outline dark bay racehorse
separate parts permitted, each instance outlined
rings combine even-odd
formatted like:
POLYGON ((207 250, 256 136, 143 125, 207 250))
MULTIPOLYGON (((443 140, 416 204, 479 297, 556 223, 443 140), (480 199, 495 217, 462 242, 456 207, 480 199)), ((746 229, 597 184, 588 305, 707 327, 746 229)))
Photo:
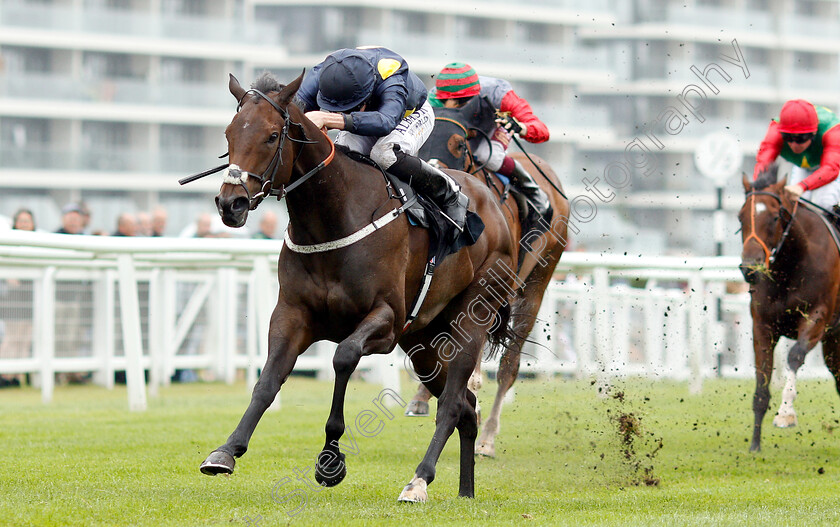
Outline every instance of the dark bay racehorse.
MULTIPOLYGON (((566 246, 569 202, 561 192, 562 186, 552 168, 538 156, 513 155, 534 178, 548 195, 554 211, 549 232, 543 235, 523 233, 520 218, 520 207, 523 203, 505 193, 504 184, 496 177, 485 173, 475 162, 472 145, 488 139, 495 127, 495 108, 485 98, 475 97, 461 108, 435 108, 436 121, 434 131, 421 150, 420 156, 443 168, 453 168, 472 173, 481 181, 487 183, 503 204, 506 220, 516 240, 522 240, 518 254, 525 257, 519 271, 518 283, 525 286, 517 288, 511 317, 516 335, 501 357, 497 378, 498 388, 490 416, 485 422, 475 450, 477 454, 491 457, 495 456, 495 438, 500 428, 500 418, 504 397, 517 378, 523 344, 533 328, 546 289, 551 280, 555 268, 566 246)), ((427 401, 430 395, 422 384, 412 402, 427 401)), ((471 380, 471 388, 476 391, 480 385, 480 362, 471 380)))
POLYGON ((270 322, 268 356, 246 412, 228 440, 207 458, 200 469, 207 474, 232 473, 236 458, 244 454, 254 429, 291 371, 297 359, 314 341, 327 340, 339 343, 334 355, 335 385, 324 447, 316 462, 316 481, 330 487, 341 482, 347 473, 338 443, 345 430, 344 401, 349 378, 363 355, 392 352, 398 342, 409 355, 415 369, 439 401, 434 436, 411 481, 400 494, 400 501, 426 501, 426 486, 434 480, 436 463, 450 435, 458 428, 460 439, 460 496, 474 496, 473 446, 477 435, 475 398, 467 389, 467 382, 489 337, 498 344, 508 336, 509 303, 516 264, 516 241, 494 196, 480 182, 464 173, 449 171, 470 197, 470 208, 481 216, 486 228, 476 243, 440 261, 419 315, 406 331, 406 313, 421 284, 430 237, 424 229, 410 226, 404 215, 393 214, 401 203, 389 193, 380 170, 349 158, 291 102, 303 76, 284 87, 265 75, 248 91, 231 76, 230 89, 240 107, 226 131, 230 159, 216 203, 224 224, 239 228, 265 195, 286 196, 290 221, 286 242, 279 256, 279 297, 270 322))
POLYGON ((753 404, 755 423, 750 451, 760 451, 762 421, 769 405, 770 395, 769 386, 772 372, 774 349, 781 335, 797 341, 788 353, 785 385, 779 410, 773 421, 774 425, 781 427, 795 426, 797 422, 793 402, 796 395, 795 376, 809 351, 821 342, 826 365, 835 378, 836 386, 840 393, 840 330, 838 326, 838 296, 840 292, 840 258, 828 226, 820 214, 803 202, 794 202, 784 189, 785 181, 775 183, 777 166, 754 182, 742 181, 747 198, 739 213, 743 243, 741 270, 750 286, 756 377, 756 386, 753 404))

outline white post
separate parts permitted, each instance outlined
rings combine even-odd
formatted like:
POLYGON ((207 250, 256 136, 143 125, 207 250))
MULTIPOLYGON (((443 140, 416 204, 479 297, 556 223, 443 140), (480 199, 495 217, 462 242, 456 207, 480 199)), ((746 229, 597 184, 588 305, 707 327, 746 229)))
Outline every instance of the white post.
POLYGON ((147 407, 144 375, 142 361, 142 342, 139 305, 135 269, 131 254, 120 254, 118 258, 121 316, 123 335, 123 341, 126 359, 126 379, 129 402, 129 410, 134 411, 145 411, 147 407))
POLYGON ((163 315, 161 307, 163 299, 163 282, 161 269, 153 269, 149 281, 149 321, 148 325, 149 365, 150 378, 149 391, 150 396, 156 397, 162 381, 163 372, 161 366, 164 345, 163 336, 163 315))
POLYGON ((39 307, 35 312, 33 328, 33 346, 40 363, 39 368, 42 397, 42 403, 48 403, 52 401, 55 383, 55 374, 53 364, 53 359, 55 355, 55 281, 56 267, 47 267, 40 280, 35 282, 36 292, 34 296, 39 307))
POLYGON ((93 327, 93 339, 94 355, 100 358, 102 364, 94 376, 94 382, 109 389, 114 389, 114 367, 113 363, 114 353, 114 323, 115 291, 114 285, 117 278, 116 272, 112 269, 107 269, 101 273, 99 282, 94 286, 93 327))
POLYGON ((609 275, 606 267, 598 267, 593 270, 595 317, 595 338, 596 361, 598 365, 596 376, 600 396, 606 396, 610 383, 611 374, 607 371, 612 365, 612 355, 609 350, 611 343, 608 311, 610 306, 609 289, 609 275))
MULTIPOLYGON (((272 299, 268 293, 268 288, 272 280, 277 280, 271 275, 268 257, 257 257, 254 263, 254 270, 258 286, 256 290, 256 302, 258 329, 260 335, 260 356, 264 362, 268 355, 268 336, 270 325, 271 316, 276 299, 272 299)), ((278 392, 277 396, 269 408, 271 410, 279 410, 281 406, 281 392, 278 392)))
POLYGON ((690 393, 697 394, 702 393, 703 375, 703 352, 705 344, 704 333, 704 314, 703 307, 705 299, 705 292, 702 278, 698 272, 692 272, 688 283, 689 315, 688 347, 690 370, 690 393))
POLYGON ((246 383, 249 388, 253 388, 257 379, 257 371, 260 366, 258 362, 259 346, 260 340, 266 337, 258 331, 257 316, 258 309, 257 304, 257 291, 259 284, 258 277, 256 271, 256 263, 260 258, 254 260, 254 267, 249 275, 246 311, 247 315, 247 322, 246 353, 247 357, 246 376, 246 383))
POLYGON ((161 348, 159 357, 161 381, 164 386, 170 386, 174 368, 172 364, 174 354, 178 351, 174 349, 175 329, 177 319, 176 306, 177 302, 176 283, 176 274, 174 270, 167 269, 163 271, 162 280, 162 291, 160 299, 161 320, 162 326, 160 341, 161 348))

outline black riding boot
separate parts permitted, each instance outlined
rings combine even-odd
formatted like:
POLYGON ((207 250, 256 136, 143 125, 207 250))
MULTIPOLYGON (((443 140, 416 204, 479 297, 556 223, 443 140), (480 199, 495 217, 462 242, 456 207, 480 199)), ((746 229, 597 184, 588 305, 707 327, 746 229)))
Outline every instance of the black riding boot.
POLYGON ((840 204, 835 204, 832 208, 833 214, 829 216, 835 228, 840 232, 840 204))
POLYGON ((527 225, 523 226, 523 234, 535 229, 540 233, 546 232, 554 213, 547 195, 539 186, 533 178, 518 161, 514 160, 514 169, 511 175, 511 181, 514 186, 518 190, 529 200, 532 205, 529 209, 526 221, 527 225), (544 222, 539 221, 542 216, 544 222))
POLYGON ((461 232, 464 228, 469 198, 460 191, 460 187, 452 177, 421 159, 421 167, 419 173, 415 179, 415 187, 422 193, 430 198, 440 207, 442 211, 461 232))
POLYGON ((409 155, 395 148, 397 161, 389 167, 388 171, 407 182, 416 190, 436 203, 446 217, 455 225, 459 232, 463 231, 466 219, 466 215, 469 198, 464 194, 460 192, 460 188, 452 177, 417 157, 409 155))

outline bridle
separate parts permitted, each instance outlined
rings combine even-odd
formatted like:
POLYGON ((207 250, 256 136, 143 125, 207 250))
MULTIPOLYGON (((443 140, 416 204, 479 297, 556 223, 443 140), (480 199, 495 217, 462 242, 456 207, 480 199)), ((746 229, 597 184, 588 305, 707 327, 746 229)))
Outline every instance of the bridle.
POLYGON ((468 163, 468 166, 472 166, 473 170, 468 173, 475 174, 483 170, 487 163, 487 162, 480 164, 477 161, 469 146, 469 132, 474 131, 481 135, 484 140, 488 143, 488 149, 492 150, 492 146, 488 134, 478 128, 472 127, 468 128, 463 124, 457 120, 445 117, 439 117, 435 116, 435 121, 440 121, 447 122, 456 126, 464 133, 464 139, 463 144, 468 163))
POLYGON ((776 194, 765 191, 751 191, 746 194, 747 199, 753 198, 750 208, 751 231, 743 243, 744 248, 751 239, 755 239, 764 251, 765 255, 765 267, 769 267, 770 264, 774 263, 782 246, 788 235, 791 227, 799 204, 798 199, 794 204, 793 212, 788 212, 782 202, 781 197, 776 194), (775 247, 771 250, 764 241, 756 235, 755 222, 755 212, 756 208, 755 199, 755 195, 764 195, 772 197, 778 202, 780 207, 779 214, 779 219, 782 220, 782 213, 784 212, 788 214, 790 218, 780 238, 775 247))
MULTIPOLYGON (((306 138, 302 123, 293 122, 286 108, 282 107, 260 90, 252 88, 246 91, 238 102, 236 112, 240 111, 247 96, 253 94, 266 100, 281 116, 283 120, 283 126, 281 130, 278 145, 268 166, 262 174, 257 174, 242 170, 236 164, 225 164, 210 170, 184 178, 178 181, 182 185, 214 173, 225 170, 223 183, 239 185, 244 189, 249 202, 249 210, 255 210, 266 196, 277 196, 278 201, 284 198, 286 194, 299 186, 328 165, 333 160, 335 153, 335 145, 323 131, 331 146, 330 155, 301 177, 287 186, 281 184, 279 188, 274 188, 274 181, 282 162, 281 156, 286 140, 301 144, 317 144, 318 141, 297 139, 289 135, 290 125, 298 127, 306 138), (248 178, 255 178, 260 183, 260 190, 252 196, 246 182, 248 178)), ((296 163, 303 149, 299 149, 292 164, 296 163)))

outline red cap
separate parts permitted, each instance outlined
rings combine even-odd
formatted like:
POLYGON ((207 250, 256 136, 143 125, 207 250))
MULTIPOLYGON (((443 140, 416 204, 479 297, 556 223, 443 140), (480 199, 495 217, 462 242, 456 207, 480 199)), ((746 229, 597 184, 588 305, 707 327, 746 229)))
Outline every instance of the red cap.
POLYGON ((779 132, 784 133, 797 134, 812 133, 817 131, 819 122, 816 110, 813 104, 801 99, 786 101, 781 111, 779 121, 779 132))

